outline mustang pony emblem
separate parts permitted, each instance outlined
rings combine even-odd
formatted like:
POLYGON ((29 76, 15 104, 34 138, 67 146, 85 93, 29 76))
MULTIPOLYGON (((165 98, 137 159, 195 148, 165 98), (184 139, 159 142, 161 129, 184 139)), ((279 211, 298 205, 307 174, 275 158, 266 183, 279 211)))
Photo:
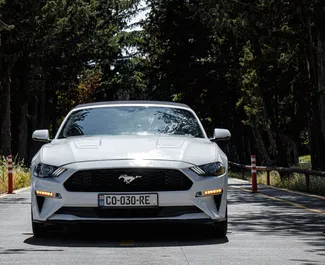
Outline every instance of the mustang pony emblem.
POLYGON ((124 183, 129 184, 135 180, 135 179, 143 177, 141 176, 134 176, 124 175, 120 175, 118 179, 123 179, 124 183))

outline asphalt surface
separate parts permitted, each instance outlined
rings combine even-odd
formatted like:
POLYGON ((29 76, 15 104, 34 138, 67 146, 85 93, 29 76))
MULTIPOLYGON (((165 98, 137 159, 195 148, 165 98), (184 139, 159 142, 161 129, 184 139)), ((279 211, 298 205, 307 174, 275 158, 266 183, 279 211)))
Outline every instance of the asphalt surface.
POLYGON ((153 265, 164 264, 168 265, 199 264, 221 264, 276 265, 297 264, 312 265, 325 264, 325 200, 320 198, 306 196, 263 187, 259 187, 260 193, 250 193, 250 185, 242 181, 230 180, 229 189, 229 232, 227 238, 215 238, 209 234, 209 230, 199 226, 170 226, 162 225, 140 226, 88 226, 76 227, 65 234, 58 234, 50 239, 35 240, 31 231, 29 190, 0 198, 0 264, 12 265, 17 264, 66 264, 83 265, 104 264, 153 265))

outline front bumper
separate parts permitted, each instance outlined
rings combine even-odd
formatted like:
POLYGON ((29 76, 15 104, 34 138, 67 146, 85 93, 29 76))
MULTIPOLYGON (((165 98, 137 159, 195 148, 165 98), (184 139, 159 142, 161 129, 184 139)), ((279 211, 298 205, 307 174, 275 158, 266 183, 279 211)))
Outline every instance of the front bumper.
MULTIPOLYGON (((227 171, 224 175, 217 177, 200 177, 189 169, 190 165, 186 163, 166 161, 146 161, 145 167, 177 169, 181 170, 193 183, 192 187, 188 190, 184 191, 163 191, 157 192, 159 200, 159 207, 164 211, 171 212, 172 209, 187 209, 190 211, 177 211, 173 214, 144 214, 148 210, 143 207, 142 214, 117 214, 113 214, 109 211, 101 212, 98 209, 98 192, 68 192, 64 187, 64 182, 75 172, 82 169, 123 167, 127 168, 140 166, 131 160, 123 161, 102 161, 77 163, 66 166, 68 170, 57 178, 47 179, 32 177, 32 207, 33 221, 50 223, 63 222, 74 223, 113 222, 192 222, 216 222, 225 220, 226 216, 228 176, 227 171), (223 189, 222 194, 196 197, 197 193, 207 190, 213 190, 216 189, 223 189), (61 196, 53 197, 40 197, 35 194, 35 190, 51 192, 61 196)), ((143 193, 147 192, 136 192, 136 194, 143 193)))
POLYGON ((223 222, 227 220, 226 218, 221 218, 214 220, 210 218, 203 218, 199 219, 163 219, 159 220, 155 219, 149 219, 133 220, 135 219, 121 220, 112 219, 98 220, 89 219, 75 220, 71 221, 71 220, 54 219, 50 219, 45 221, 33 220, 33 222, 38 223, 49 225, 72 225, 76 224, 81 225, 86 224, 103 225, 107 224, 118 225, 124 224, 129 225, 135 224, 139 225, 146 224, 167 224, 174 225, 181 224, 200 225, 202 224, 207 225, 211 225, 223 222))

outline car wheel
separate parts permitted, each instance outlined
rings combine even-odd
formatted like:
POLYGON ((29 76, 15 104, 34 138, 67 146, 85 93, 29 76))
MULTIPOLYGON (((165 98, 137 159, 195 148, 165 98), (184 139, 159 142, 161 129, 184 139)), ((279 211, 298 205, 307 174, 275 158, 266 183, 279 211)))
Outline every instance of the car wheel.
POLYGON ((226 220, 221 222, 216 222, 213 226, 214 234, 219 237, 226 237, 228 230, 228 224, 227 207, 226 210, 226 220))
POLYGON ((33 233, 35 238, 46 238, 48 236, 48 232, 47 228, 44 224, 40 223, 37 223, 32 221, 32 227, 33 233))
POLYGON ((44 238, 48 236, 48 232, 47 228, 44 224, 35 222, 33 220, 32 208, 31 210, 31 215, 32 227, 32 231, 35 238, 44 238))
POLYGON ((228 222, 227 220, 225 221, 219 222, 214 224, 213 228, 214 232, 214 234, 218 237, 226 237, 228 230, 228 222))

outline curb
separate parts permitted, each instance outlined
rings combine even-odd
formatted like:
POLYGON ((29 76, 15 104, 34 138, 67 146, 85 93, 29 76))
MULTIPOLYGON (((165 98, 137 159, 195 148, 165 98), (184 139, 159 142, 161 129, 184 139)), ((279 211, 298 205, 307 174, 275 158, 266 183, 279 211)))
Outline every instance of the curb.
MULTIPOLYGON (((315 198, 325 200, 325 196, 317 195, 303 192, 291 190, 283 188, 273 187, 275 186, 270 186, 263 184, 258 184, 258 186, 263 186, 263 187, 272 189, 282 191, 299 195, 315 198)), ((231 178, 233 179, 240 182, 246 183, 251 185, 251 181, 250 183, 249 181, 235 178, 231 178)))
POLYGON ((13 194, 9 194, 3 193, 5 194, 0 194, 0 198, 4 198, 8 196, 16 194, 24 191, 30 189, 30 185, 29 187, 27 187, 19 189, 13 191, 13 194))

